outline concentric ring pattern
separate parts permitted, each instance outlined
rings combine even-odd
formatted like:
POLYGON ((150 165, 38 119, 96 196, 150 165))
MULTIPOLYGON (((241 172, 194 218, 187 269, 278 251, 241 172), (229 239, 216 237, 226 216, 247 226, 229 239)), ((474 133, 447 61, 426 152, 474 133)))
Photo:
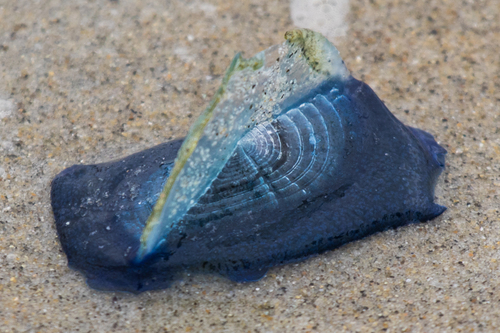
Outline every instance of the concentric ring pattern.
POLYGON ((287 198, 287 201, 301 200, 307 196, 309 187, 321 178, 326 168, 333 163, 342 147, 344 134, 341 120, 335 106, 340 98, 345 100, 345 96, 338 96, 338 89, 332 89, 327 95, 318 94, 308 101, 295 108, 289 110, 271 122, 257 125, 240 140, 233 155, 202 198, 189 212, 186 218, 190 220, 204 219, 214 214, 219 215, 230 214, 243 209, 250 210, 254 207, 277 206, 280 200, 287 198))

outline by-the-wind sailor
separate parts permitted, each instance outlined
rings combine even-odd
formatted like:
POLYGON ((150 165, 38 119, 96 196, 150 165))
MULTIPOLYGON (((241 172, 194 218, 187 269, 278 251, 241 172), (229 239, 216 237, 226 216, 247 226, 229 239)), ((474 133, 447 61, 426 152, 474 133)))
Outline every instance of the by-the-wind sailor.
POLYGON ((350 75, 336 49, 321 35, 308 30, 294 30, 286 34, 285 43, 270 48, 249 59, 236 56, 227 71, 220 88, 206 110, 193 125, 185 139, 166 143, 113 162, 94 165, 75 165, 63 171, 53 180, 51 196, 58 234, 70 266, 84 273, 90 286, 99 289, 138 292, 166 287, 185 268, 220 273, 235 281, 254 281, 264 276, 269 267, 303 259, 379 231, 418 221, 426 221, 439 215, 446 209, 434 203, 434 186, 443 168, 446 151, 436 143, 430 134, 404 125, 395 118, 370 88, 350 75))

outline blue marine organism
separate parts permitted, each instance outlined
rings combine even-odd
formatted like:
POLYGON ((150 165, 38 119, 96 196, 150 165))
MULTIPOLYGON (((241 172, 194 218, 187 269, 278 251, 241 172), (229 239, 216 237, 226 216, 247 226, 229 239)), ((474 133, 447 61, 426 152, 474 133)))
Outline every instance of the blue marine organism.
POLYGON ((221 86, 210 104, 193 125, 185 139, 168 142, 113 162, 93 165, 75 165, 63 171, 53 179, 51 197, 58 235, 70 266, 84 273, 90 286, 97 289, 137 292, 168 287, 183 271, 217 272, 236 282, 254 281, 262 278, 270 267, 297 261, 335 248, 379 231, 433 218, 441 214, 446 208, 434 203, 434 189, 439 175, 444 168, 446 151, 427 132, 406 126, 396 119, 369 86, 351 76, 334 46, 318 33, 303 29, 287 32, 285 43, 270 48, 249 59, 237 55, 227 71, 221 86))

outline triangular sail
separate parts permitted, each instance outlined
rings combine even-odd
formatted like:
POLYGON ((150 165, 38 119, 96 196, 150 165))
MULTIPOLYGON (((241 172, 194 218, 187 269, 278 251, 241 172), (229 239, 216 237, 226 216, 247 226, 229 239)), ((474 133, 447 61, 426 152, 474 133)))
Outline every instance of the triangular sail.
POLYGON ((233 60, 225 75, 221 86, 208 107, 192 126, 177 156, 173 170, 148 220, 142 235, 138 259, 141 260, 153 251, 171 230, 182 224, 182 218, 206 191, 232 155, 240 139, 251 129, 259 124, 272 121, 305 94, 327 80, 334 78, 341 80, 346 79, 349 74, 336 48, 320 34, 304 29, 288 31, 285 35, 286 40, 283 44, 274 46, 249 59, 244 59, 238 54, 233 60))

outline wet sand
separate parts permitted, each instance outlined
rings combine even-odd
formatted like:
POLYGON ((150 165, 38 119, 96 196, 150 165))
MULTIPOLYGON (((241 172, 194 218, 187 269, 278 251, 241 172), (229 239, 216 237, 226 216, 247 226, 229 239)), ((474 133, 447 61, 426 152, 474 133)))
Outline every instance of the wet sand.
POLYGON ((473 332, 491 332, 500 326, 500 279, 498 275, 500 255, 500 84, 500 8, 495 0, 473 2, 392 0, 352 1, 346 19, 346 35, 333 39, 353 76, 368 83, 402 122, 429 131, 448 151, 446 167, 436 190, 436 201, 449 209, 436 220, 378 234, 297 264, 272 269, 259 283, 238 284, 216 276, 186 276, 168 289, 137 295, 98 292, 87 287, 82 275, 69 269, 57 238, 49 198, 50 181, 58 172, 76 163, 105 162, 185 135, 189 126, 203 110, 220 83, 222 73, 236 52, 241 51, 248 57, 283 40, 284 32, 294 27, 288 1, 64 1, 0 1, 0 332, 473 332))

